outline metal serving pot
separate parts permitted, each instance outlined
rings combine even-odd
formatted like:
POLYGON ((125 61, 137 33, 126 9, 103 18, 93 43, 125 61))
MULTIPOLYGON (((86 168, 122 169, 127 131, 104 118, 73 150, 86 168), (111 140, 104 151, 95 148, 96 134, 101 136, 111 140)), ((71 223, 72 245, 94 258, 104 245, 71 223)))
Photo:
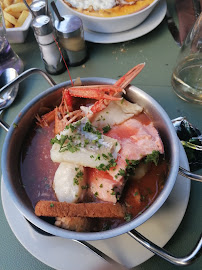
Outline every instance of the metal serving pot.
MULTIPOLYGON (((137 217, 129 222, 125 223, 117 228, 99 232, 76 232, 67 230, 57 227, 38 217, 34 214, 34 210, 30 201, 21 182, 21 177, 19 168, 21 151, 25 139, 35 120, 35 115, 40 114, 42 107, 53 107, 60 104, 62 88, 70 86, 70 81, 55 85, 54 81, 43 71, 36 69, 32 69, 25 72, 8 85, 1 89, 1 93, 24 79, 34 73, 39 73, 45 77, 52 86, 52 87, 41 93, 28 103, 16 117, 10 127, 1 121, 1 125, 8 131, 3 147, 1 164, 4 182, 7 189, 16 207, 29 222, 38 229, 52 235, 80 241, 99 240, 114 237, 126 233, 130 235, 153 252, 158 254, 162 251, 159 247, 152 246, 150 242, 133 229, 137 227, 146 221, 161 207, 168 197, 172 190, 176 180, 179 169, 179 141, 172 123, 163 108, 150 96, 143 91, 133 86, 128 87, 127 92, 127 97, 131 102, 136 102, 143 107, 145 112, 150 116, 162 139, 164 146, 167 159, 169 163, 169 172, 163 189, 157 198, 150 207, 137 217)), ((189 264, 195 259, 196 255, 200 250, 202 245, 202 238, 198 244, 192 256, 185 260, 179 262, 173 259, 166 253, 159 255, 170 261, 176 264, 189 264)), ((85 78, 81 80, 84 85, 97 84, 114 84, 115 80, 103 78, 85 78)))

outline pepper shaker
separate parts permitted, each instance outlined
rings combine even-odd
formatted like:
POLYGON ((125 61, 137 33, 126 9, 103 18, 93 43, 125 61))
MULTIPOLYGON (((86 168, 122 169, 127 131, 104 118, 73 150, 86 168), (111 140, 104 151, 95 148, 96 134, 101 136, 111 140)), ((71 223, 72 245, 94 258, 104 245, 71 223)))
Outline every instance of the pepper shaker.
POLYGON ((41 52, 41 56, 45 65, 45 68, 49 74, 59 74, 65 71, 65 66, 59 49, 55 41, 55 35, 50 16, 43 15, 42 15, 35 17, 32 23, 32 27, 41 52))
POLYGON ((33 1, 31 5, 30 4, 30 9, 31 9, 35 17, 42 15, 48 15, 47 13, 47 9, 46 2, 43 0, 39 0, 37 1, 33 1))
POLYGON ((85 42, 84 37, 83 25, 81 20, 79 17, 72 15, 65 15, 60 17, 64 19, 62 20, 55 20, 55 26, 56 32, 60 46, 64 49, 65 55, 65 57, 67 61, 70 66, 77 66, 83 64, 87 59, 87 51, 85 42))

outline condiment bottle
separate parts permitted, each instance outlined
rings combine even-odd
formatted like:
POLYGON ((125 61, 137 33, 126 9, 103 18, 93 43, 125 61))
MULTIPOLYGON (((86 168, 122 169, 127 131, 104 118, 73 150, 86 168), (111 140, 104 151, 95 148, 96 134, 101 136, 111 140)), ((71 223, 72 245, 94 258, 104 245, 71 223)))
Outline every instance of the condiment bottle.
POLYGON ((59 74, 65 71, 65 66, 59 49, 55 41, 55 35, 51 20, 49 16, 43 15, 42 15, 35 17, 32 23, 32 27, 41 52, 41 56, 45 65, 45 68, 49 74, 59 74))
POLYGON ((64 19, 62 20, 55 20, 55 26, 56 32, 60 46, 64 49, 65 53, 65 57, 67 61, 70 66, 76 66, 80 65, 86 61, 87 59, 87 51, 85 42, 84 37, 83 25, 81 20, 79 17, 72 15, 65 15, 60 17, 64 19))
POLYGON ((47 13, 47 9, 46 2, 44 0, 40 0, 38 1, 33 1, 31 5, 29 6, 32 11, 34 16, 36 17, 42 15, 48 15, 47 13))

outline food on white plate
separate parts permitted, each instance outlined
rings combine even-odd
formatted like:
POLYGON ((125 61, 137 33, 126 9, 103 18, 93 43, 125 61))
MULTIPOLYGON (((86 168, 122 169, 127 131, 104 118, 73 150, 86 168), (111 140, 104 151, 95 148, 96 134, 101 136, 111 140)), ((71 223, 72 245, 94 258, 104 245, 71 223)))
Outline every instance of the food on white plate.
MULTIPOLYGON (((28 9, 24 3, 23 0, 0 0, 0 4, 3 10, 4 17, 5 21, 5 24, 6 28, 13 28, 20 27, 22 26, 29 15, 29 13, 28 9)), ((32 0, 28 0, 27 2, 29 6, 32 2, 32 0)))
POLYGON ((84 194, 84 190, 81 188, 86 185, 86 179, 83 166, 79 165, 75 163, 61 162, 58 168, 55 173, 53 184, 53 189, 54 189, 57 196, 57 199, 62 202, 64 201, 69 202, 76 202, 83 199, 84 194), (73 181, 69 181, 69 179, 73 179, 73 181))
POLYGON ((86 15, 100 17, 111 17, 127 15, 133 13, 137 12, 145 8, 151 4, 155 0, 79 0, 81 1, 73 0, 64 0, 64 4, 65 3, 71 8, 86 15))
POLYGON ((163 188, 168 170, 168 163, 165 158, 163 144, 158 132, 151 120, 142 107, 125 99, 122 95, 130 82, 143 68, 145 64, 140 64, 128 72, 113 85, 79 86, 72 86, 63 90, 61 101, 58 107, 43 116, 37 116, 37 125, 28 138, 22 153, 21 173, 23 184, 35 210, 36 216, 47 216, 55 218, 55 225, 66 229, 78 231, 98 231, 115 227, 138 216, 151 205, 163 188))

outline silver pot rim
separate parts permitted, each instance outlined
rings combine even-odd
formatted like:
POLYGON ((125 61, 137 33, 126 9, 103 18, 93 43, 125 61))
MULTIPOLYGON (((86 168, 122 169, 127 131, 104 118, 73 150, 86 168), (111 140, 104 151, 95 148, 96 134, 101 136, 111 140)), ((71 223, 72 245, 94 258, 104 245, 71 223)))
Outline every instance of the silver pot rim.
MULTIPOLYGON (((132 97, 136 92, 141 100, 142 98, 144 102, 149 102, 153 107, 155 112, 157 111, 159 116, 159 120, 162 120, 167 127, 167 131, 169 132, 170 140, 172 142, 171 151, 170 171, 163 189, 151 206, 140 215, 134 219, 114 229, 111 229, 107 231, 97 232, 77 232, 61 229, 41 219, 34 214, 34 210, 30 212, 30 208, 24 204, 21 197, 16 195, 15 189, 10 178, 7 166, 7 155, 10 142, 16 130, 13 124, 10 127, 5 139, 2 152, 2 172, 5 185, 15 205, 22 215, 33 224, 42 230, 53 235, 62 237, 64 238, 80 240, 101 240, 117 236, 125 233, 139 226, 151 217, 164 203, 172 190, 175 183, 179 168, 179 141, 171 121, 164 109, 150 96, 140 89, 134 86, 130 86, 129 89, 132 97)), ((61 83, 48 89, 35 97, 24 107, 12 122, 18 125, 23 117, 30 109, 34 104, 51 93, 71 84, 68 80, 67 82, 61 83)), ((105 78, 90 77, 86 78, 81 78, 81 80, 84 84, 88 84, 90 82, 93 84, 114 84, 116 80, 105 78)))

